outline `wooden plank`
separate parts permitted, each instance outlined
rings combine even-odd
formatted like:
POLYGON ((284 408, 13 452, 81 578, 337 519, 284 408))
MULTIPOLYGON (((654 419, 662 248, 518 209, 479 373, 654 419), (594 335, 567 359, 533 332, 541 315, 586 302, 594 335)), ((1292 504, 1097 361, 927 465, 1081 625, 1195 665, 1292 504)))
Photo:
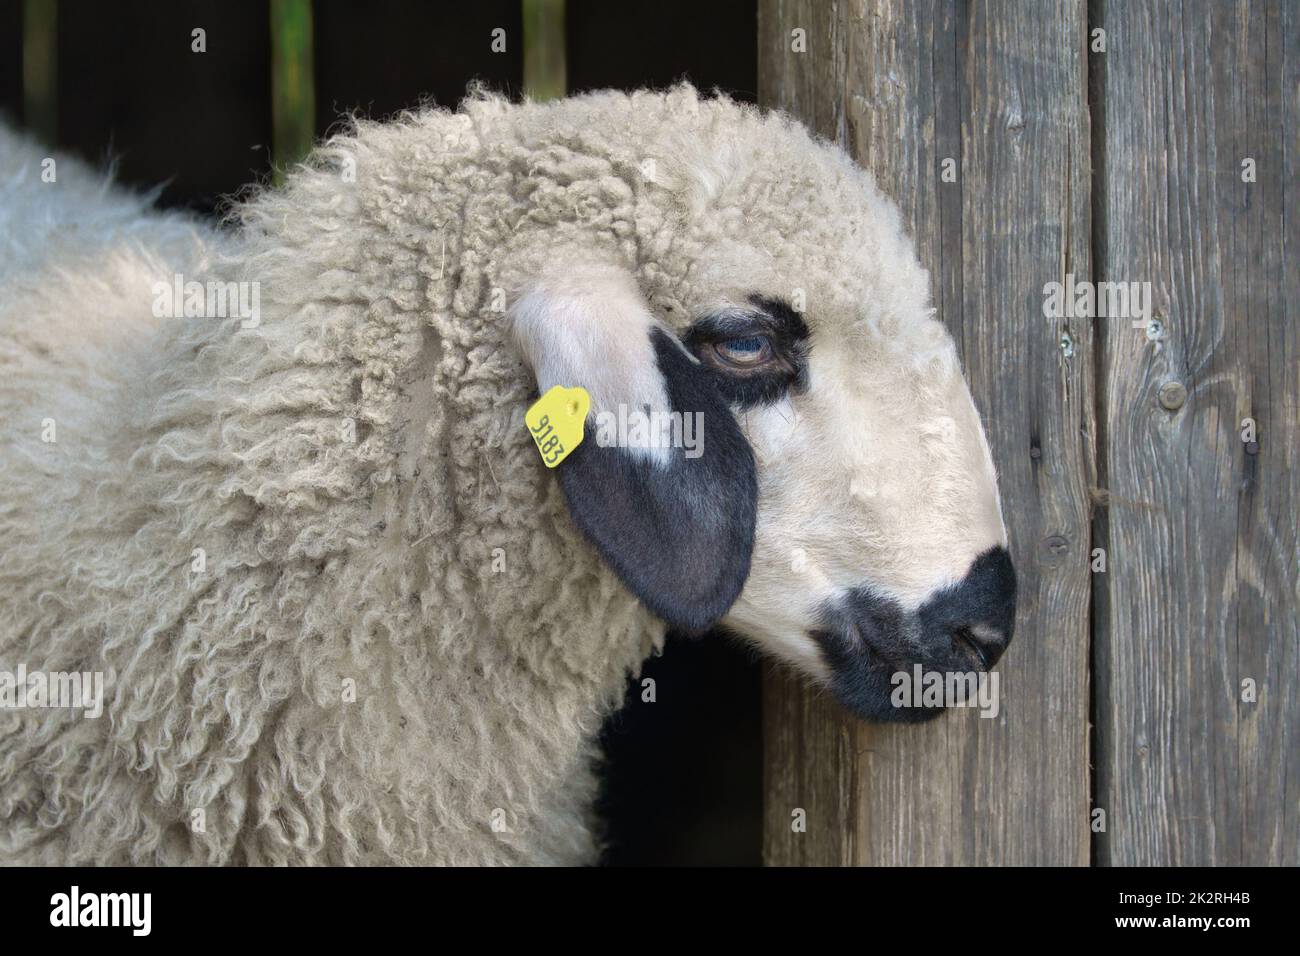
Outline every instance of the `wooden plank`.
POLYGON ((1020 582, 1018 635, 1002 665, 1002 715, 991 721, 960 711, 923 727, 871 726, 852 721, 823 696, 771 669, 765 690, 765 859, 771 864, 1087 864, 1088 854, 1089 479, 1092 473, 1092 328, 1078 321, 1056 322, 1043 318, 1043 285, 1069 273, 1089 279, 1089 129, 1086 100, 1085 5, 896 0, 827 4, 806 0, 762 0, 759 10, 759 102, 786 109, 847 147, 899 204, 932 276, 936 307, 959 342, 974 395, 989 425, 1020 582), (958 182, 941 182, 941 160, 958 160, 958 182), (791 812, 798 807, 807 812, 807 833, 792 833, 791 812), (791 51, 791 30, 806 30, 807 53, 791 51), (1059 347, 1063 330, 1071 335, 1072 355, 1059 347))
POLYGON ((23 117, 23 40, 24 2, 20 0, 0 0, 0 114, 10 123, 21 122, 23 117))
POLYGON ((270 0, 271 62, 270 66, 273 137, 273 166, 276 183, 283 182, 288 169, 305 157, 313 146, 316 125, 313 16, 311 0, 270 0))
POLYGON ((566 89, 565 0, 522 0, 523 40, 523 83, 525 95, 538 102, 564 97, 566 89))
POLYGON ((1296 223, 1300 116, 1300 14, 1291 2, 1148 2, 1106 4, 1104 196, 1098 223, 1105 251, 1098 265, 1110 280, 1150 281, 1165 336, 1158 343, 1116 321, 1105 328, 1103 405, 1108 424, 1103 459, 1109 487, 1110 627, 1101 637, 1098 678, 1099 737, 1098 802, 1109 814, 1098 848, 1102 863, 1175 865, 1300 864, 1300 634, 1297 630, 1297 507, 1300 503, 1300 339, 1294 318, 1300 287, 1300 234, 1296 223), (1175 411, 1161 407, 1159 389, 1175 381, 1185 387, 1188 399, 1175 411), (1238 435, 1247 416, 1259 422, 1259 449, 1252 456, 1238 435), (1258 684, 1258 702, 1242 702, 1241 683, 1247 677, 1258 684), (1242 161, 1255 160, 1257 180, 1242 182, 1242 161))
POLYGON ((24 122, 44 143, 58 144, 57 62, 58 12, 57 0, 25 0, 23 7, 22 53, 23 109, 24 122))

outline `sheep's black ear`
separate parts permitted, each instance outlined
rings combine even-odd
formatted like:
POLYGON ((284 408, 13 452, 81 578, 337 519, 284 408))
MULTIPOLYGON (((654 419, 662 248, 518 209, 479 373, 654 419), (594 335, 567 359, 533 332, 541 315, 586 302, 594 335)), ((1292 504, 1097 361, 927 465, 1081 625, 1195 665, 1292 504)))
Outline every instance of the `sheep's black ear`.
POLYGON ((698 447, 657 448, 652 456, 644 449, 600 445, 597 424, 588 418, 584 440, 556 469, 573 520, 624 584, 655 614, 674 627, 696 632, 705 630, 723 616, 740 593, 749 572, 755 529, 757 488, 754 456, 727 404, 709 382, 706 372, 665 332, 655 327, 649 333, 671 411, 686 416, 698 413, 698 447))

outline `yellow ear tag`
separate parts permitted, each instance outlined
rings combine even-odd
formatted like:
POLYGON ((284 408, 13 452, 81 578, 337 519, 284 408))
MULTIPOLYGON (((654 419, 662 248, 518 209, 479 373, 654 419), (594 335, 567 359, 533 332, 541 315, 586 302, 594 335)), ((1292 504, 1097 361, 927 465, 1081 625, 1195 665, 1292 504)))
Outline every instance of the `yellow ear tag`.
POLYGON ((589 393, 581 387, 554 386, 529 408, 525 416, 525 421, 547 468, 555 468, 583 441, 585 420, 590 409, 589 393))

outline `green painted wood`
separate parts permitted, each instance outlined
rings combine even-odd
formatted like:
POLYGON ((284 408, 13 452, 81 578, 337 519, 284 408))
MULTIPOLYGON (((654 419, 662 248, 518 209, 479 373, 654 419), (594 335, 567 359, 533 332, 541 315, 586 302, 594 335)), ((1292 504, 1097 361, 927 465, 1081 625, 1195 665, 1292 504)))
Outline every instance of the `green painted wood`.
POLYGON ((523 82, 525 95, 534 100, 542 101, 564 97, 567 87, 566 72, 565 15, 565 0, 522 0, 523 24, 523 82))
POLYGON ((58 0, 24 0, 23 7, 22 59, 23 115, 25 125, 48 145, 58 144, 57 54, 58 0))
POLYGON ((286 169, 306 156, 312 148, 315 129, 315 81, 313 61, 313 17, 311 0, 270 0, 271 39, 271 80, 273 143, 273 163, 277 183, 282 180, 286 169))

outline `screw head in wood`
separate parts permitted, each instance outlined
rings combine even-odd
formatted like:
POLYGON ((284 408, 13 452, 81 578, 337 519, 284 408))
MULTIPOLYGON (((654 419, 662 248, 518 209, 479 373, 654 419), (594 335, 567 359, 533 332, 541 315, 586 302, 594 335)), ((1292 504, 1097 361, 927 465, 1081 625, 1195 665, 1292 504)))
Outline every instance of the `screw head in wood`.
POLYGON ((1158 391, 1158 400, 1162 407, 1171 411, 1181 408, 1185 402, 1187 395, 1185 386, 1181 382, 1171 381, 1162 385, 1158 391))

